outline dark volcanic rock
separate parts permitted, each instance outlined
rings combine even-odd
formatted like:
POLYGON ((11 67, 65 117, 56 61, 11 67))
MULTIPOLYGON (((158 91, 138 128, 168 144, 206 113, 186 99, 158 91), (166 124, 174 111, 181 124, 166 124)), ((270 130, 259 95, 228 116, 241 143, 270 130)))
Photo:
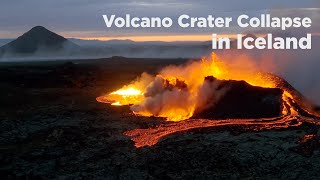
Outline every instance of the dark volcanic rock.
POLYGON ((164 123, 162 119, 136 116, 132 115, 129 110, 96 102, 95 98, 103 93, 117 89, 128 83, 144 71, 157 73, 157 67, 179 62, 179 60, 151 60, 127 59, 123 60, 105 59, 101 61, 90 61, 90 63, 79 63, 62 62, 39 64, 0 67, 0 163, 0 179, 320 179, 320 161, 319 140, 320 130, 318 125, 311 125, 258 132, 245 130, 246 126, 234 126, 209 129, 201 129, 173 134, 168 136, 152 147, 136 148, 130 138, 123 135, 123 132, 138 128, 152 128, 164 123), (79 88, 68 82, 94 83, 94 86, 86 86, 86 88, 79 88), (300 137, 311 134, 315 136, 307 136, 300 141, 300 137), (91 76, 98 79, 95 81, 90 80, 91 76))
POLYGON ((259 118, 276 117, 280 115, 282 107, 282 90, 278 88, 266 88, 258 87, 250 85, 244 81, 236 81, 230 80, 226 81, 222 80, 218 80, 213 77, 207 77, 206 80, 209 85, 215 83, 219 84, 216 88, 217 91, 211 92, 213 93, 212 97, 214 97, 214 93, 216 93, 223 88, 225 92, 218 101, 209 99, 208 102, 213 102, 204 110, 199 113, 196 113, 195 117, 198 118, 217 119, 224 118, 259 118))
POLYGON ((314 153, 316 151, 320 149, 320 140, 319 136, 314 135, 310 134, 304 136, 298 141, 299 145, 295 147, 290 148, 290 150, 299 154, 306 157, 311 157, 314 153))
POLYGON ((52 53, 68 53, 78 51, 80 47, 63 37, 57 34, 52 32, 45 28, 41 26, 36 26, 15 40, 7 44, 0 48, 0 56, 9 56, 27 55, 31 55, 36 53, 46 55, 52 53))

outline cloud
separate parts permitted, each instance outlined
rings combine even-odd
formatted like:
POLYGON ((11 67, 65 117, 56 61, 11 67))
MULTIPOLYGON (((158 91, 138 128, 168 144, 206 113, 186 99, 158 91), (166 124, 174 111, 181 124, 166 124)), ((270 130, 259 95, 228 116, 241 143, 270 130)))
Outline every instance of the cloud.
MULTIPOLYGON (((162 17, 167 16, 174 18, 181 14, 186 13, 195 16, 205 16, 209 14, 225 16, 235 16, 244 13, 255 14, 265 10, 282 9, 311 8, 320 7, 319 1, 313 0, 285 0, 281 1, 275 0, 263 1, 241 0, 243 1, 235 0, 169 0, 160 1, 152 0, 122 0, 124 1, 112 0, 105 1, 97 0, 61 0, 57 1, 43 0, 23 0, 19 1, 0 1, 0 23, 1 31, 14 32, 16 36, 28 30, 32 27, 38 25, 42 25, 57 32, 77 31, 81 31, 87 34, 91 32, 97 32, 101 36, 127 35, 141 33, 191 33, 205 33, 213 31, 209 29, 185 29, 183 30, 179 28, 143 30, 141 29, 124 29, 120 31, 113 29, 107 32, 101 16, 103 14, 112 14, 123 15, 127 13, 137 16, 158 16, 162 17)), ((237 29, 232 29, 228 31, 237 31, 237 29)), ((4 32, 1 34, 9 34, 4 32)), ((0 38, 6 38, 2 36, 0 38)))

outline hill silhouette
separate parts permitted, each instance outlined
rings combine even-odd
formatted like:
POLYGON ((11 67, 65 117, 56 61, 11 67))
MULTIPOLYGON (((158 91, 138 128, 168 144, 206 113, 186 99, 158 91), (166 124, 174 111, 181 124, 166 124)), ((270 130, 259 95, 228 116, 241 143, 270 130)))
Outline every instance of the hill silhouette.
POLYGON ((43 55, 48 55, 57 53, 60 54, 69 54, 73 52, 78 50, 80 47, 67 39, 57 34, 52 32, 45 28, 41 26, 36 26, 15 40, 5 45, 0 48, 0 55, 12 56, 27 55, 36 55, 34 54, 43 55))

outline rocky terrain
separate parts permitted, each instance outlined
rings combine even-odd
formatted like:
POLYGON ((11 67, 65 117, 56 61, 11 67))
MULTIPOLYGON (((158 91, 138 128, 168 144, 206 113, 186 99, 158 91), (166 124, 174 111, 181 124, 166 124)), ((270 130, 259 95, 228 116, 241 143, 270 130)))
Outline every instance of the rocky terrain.
POLYGON ((247 131, 245 127, 236 126, 200 129, 174 134, 166 137, 157 144, 150 147, 136 148, 133 141, 122 133, 130 129, 155 127, 161 123, 167 123, 161 118, 134 117, 128 107, 114 107, 96 102, 95 98, 103 94, 114 90, 129 82, 142 72, 154 73, 162 67, 168 64, 185 62, 187 60, 161 60, 129 59, 115 57, 110 59, 66 62, 61 61, 56 62, 10 63, 0 65, 0 163, 0 179, 155 179, 286 179, 318 179, 320 175, 320 128, 312 124, 304 123, 300 126, 286 129, 278 129, 263 131, 247 131))

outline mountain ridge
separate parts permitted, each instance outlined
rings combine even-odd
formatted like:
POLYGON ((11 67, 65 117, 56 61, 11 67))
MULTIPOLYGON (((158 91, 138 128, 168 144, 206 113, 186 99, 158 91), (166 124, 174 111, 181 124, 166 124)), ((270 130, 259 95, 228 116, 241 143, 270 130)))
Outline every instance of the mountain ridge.
POLYGON ((17 56, 42 54, 45 55, 58 53, 59 54, 68 54, 79 49, 80 47, 67 39, 41 26, 35 26, 27 32, 20 36, 16 39, 8 43, 0 48, 0 56, 17 56))

